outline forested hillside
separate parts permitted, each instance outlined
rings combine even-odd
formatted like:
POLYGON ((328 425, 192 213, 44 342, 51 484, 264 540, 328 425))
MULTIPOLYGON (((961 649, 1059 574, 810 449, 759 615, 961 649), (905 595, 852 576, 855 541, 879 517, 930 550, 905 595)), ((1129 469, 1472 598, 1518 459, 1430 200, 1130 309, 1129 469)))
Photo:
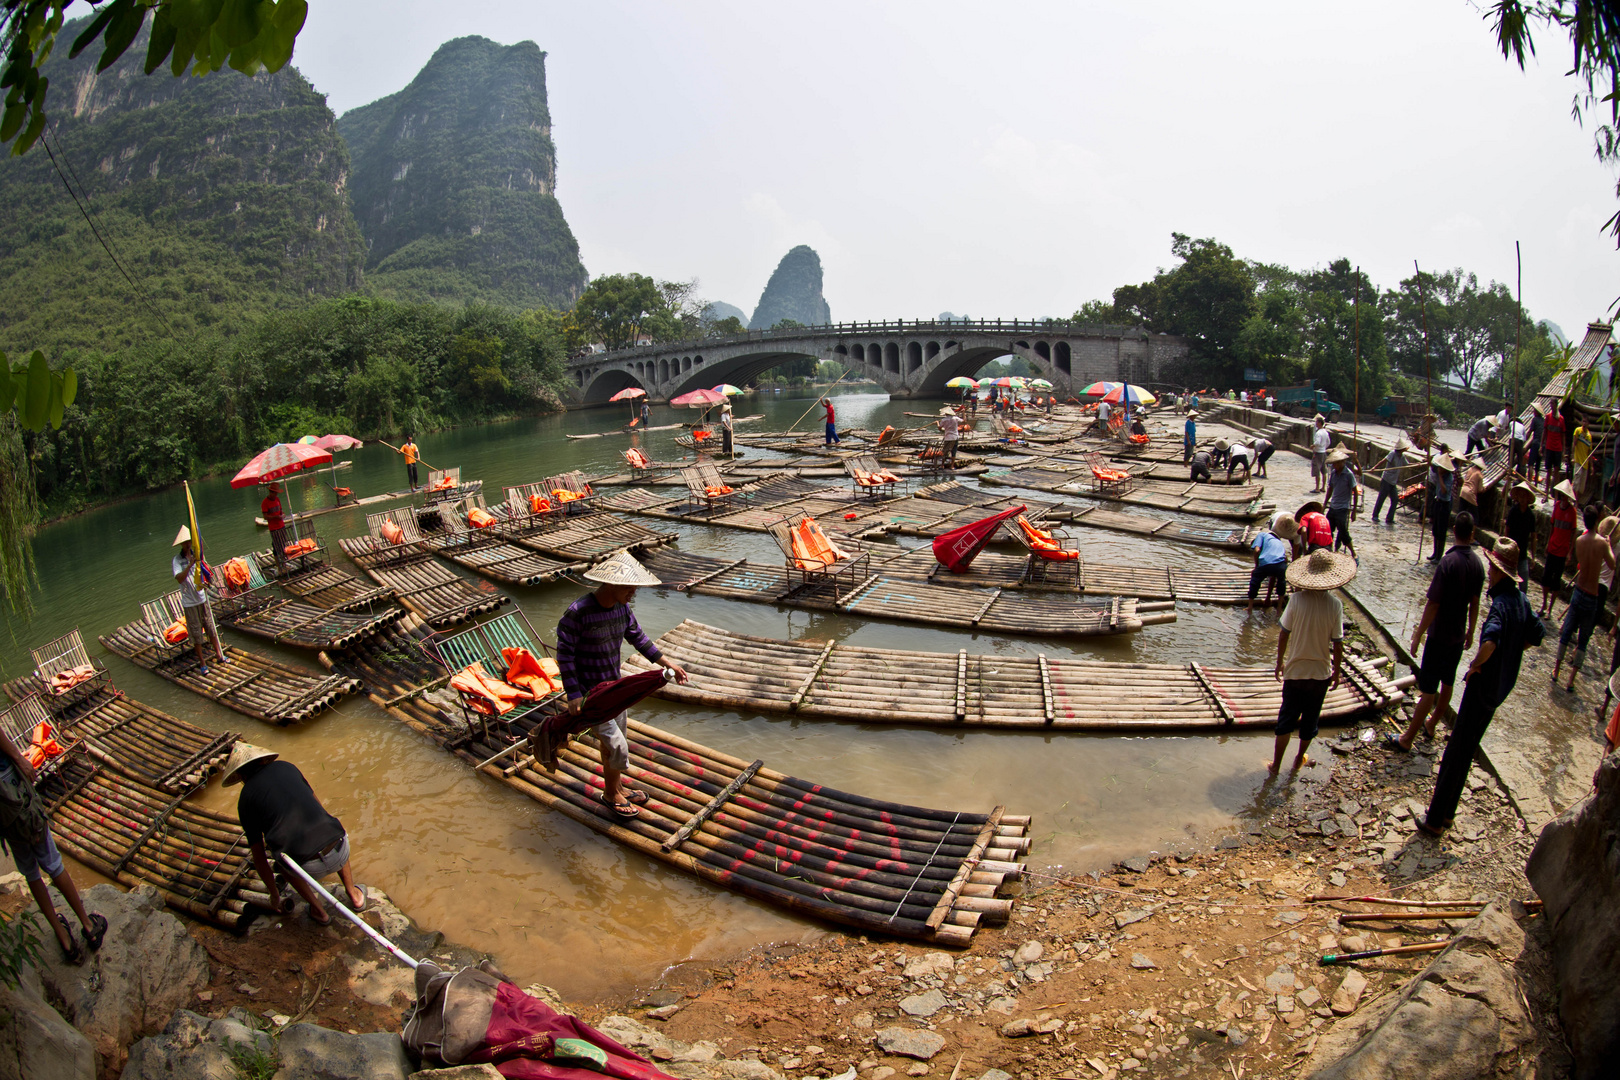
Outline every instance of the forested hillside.
POLYGON ((56 108, 44 142, 24 156, 0 159, 0 346, 12 354, 39 347, 56 359, 78 349, 111 350, 181 338, 199 329, 230 329, 246 317, 361 288, 364 244, 347 205, 349 157, 326 102, 294 69, 248 79, 229 72, 200 78, 142 75, 143 39, 109 70, 95 74, 96 49, 70 61, 65 48, 55 51, 45 67, 56 108), (67 192, 71 183, 84 209, 67 192))
POLYGON ((366 276, 376 294, 404 299, 451 301, 479 300, 519 307, 570 307, 587 283, 577 244, 555 196, 556 162, 546 95, 544 53, 531 41, 505 47, 482 37, 467 37, 444 43, 406 89, 345 114, 337 124, 355 160, 352 197, 356 218, 370 246, 366 276))

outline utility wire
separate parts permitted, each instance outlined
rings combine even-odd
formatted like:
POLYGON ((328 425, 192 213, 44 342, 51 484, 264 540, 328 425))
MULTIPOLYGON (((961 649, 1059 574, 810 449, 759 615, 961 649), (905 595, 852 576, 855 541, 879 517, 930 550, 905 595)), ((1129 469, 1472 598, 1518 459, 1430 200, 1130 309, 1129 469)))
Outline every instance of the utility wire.
POLYGON ((137 296, 165 327, 171 336, 177 336, 175 329, 161 310, 157 308, 148 292, 134 278, 115 253, 86 206, 88 191, 83 201, 74 188, 43 132, 40 140, 65 188, 91 229, 93 234, 118 270, 137 296))

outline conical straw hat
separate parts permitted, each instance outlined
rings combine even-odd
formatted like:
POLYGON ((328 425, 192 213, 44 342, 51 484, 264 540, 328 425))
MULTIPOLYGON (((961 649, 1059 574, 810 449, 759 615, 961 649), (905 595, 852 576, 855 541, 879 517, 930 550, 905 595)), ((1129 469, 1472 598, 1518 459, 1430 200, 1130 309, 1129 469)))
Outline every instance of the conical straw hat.
POLYGON ((662 584, 660 580, 644 568, 639 562, 626 552, 621 552, 586 571, 583 575, 586 580, 600 584, 618 586, 656 586, 662 584))
POLYGON ((239 770, 251 762, 266 758, 273 759, 278 757, 278 753, 239 740, 233 748, 226 765, 222 783, 226 786, 242 783, 242 778, 238 775, 239 770))
POLYGON ((182 526, 179 530, 171 546, 178 546, 184 543, 190 542, 192 537, 188 526, 182 526))
POLYGON ((1338 588, 1346 584, 1355 577, 1357 570, 1356 563, 1352 557, 1322 548, 1313 552, 1305 558, 1296 560, 1289 565, 1286 575, 1288 585, 1307 590, 1328 590, 1338 588))

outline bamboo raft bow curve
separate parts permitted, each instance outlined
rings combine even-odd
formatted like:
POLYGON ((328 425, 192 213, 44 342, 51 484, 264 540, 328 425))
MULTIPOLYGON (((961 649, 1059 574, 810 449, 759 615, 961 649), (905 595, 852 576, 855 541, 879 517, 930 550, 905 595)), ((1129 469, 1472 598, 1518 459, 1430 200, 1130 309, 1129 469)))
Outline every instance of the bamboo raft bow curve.
MULTIPOLYGON (((1213 668, 1195 664, 1131 664, 1080 660, 1068 657, 949 654, 863 648, 812 640, 791 642, 740 634, 687 619, 659 639, 659 649, 693 676, 688 685, 666 684, 662 697, 702 705, 882 723, 1012 728, 1030 730, 1153 731, 1186 729, 1224 731, 1273 727, 1281 702, 1281 687, 1268 668, 1213 668)), ((1369 711, 1382 711, 1403 700, 1415 676, 1391 680, 1383 668, 1386 661, 1349 658, 1342 684, 1328 695, 1321 717, 1326 721, 1344 720, 1369 711)), ((649 665, 637 655, 626 659, 626 671, 644 671, 649 665)))
POLYGON ((785 565, 718 559, 665 550, 649 554, 642 562, 670 588, 698 595, 709 595, 815 611, 830 611, 874 618, 1027 636, 1082 636, 1133 633, 1148 625, 1175 621, 1174 601, 1142 603, 1122 596, 1088 599, 1071 595, 997 588, 985 589, 892 578, 875 572, 841 595, 832 585, 792 586, 785 565))
POLYGON ((311 718, 360 688, 358 680, 300 670, 230 644, 225 647, 227 662, 210 664, 205 675, 188 640, 172 645, 163 638, 163 630, 179 612, 161 598, 143 605, 143 617, 99 638, 104 648, 174 684, 254 719, 282 726, 311 718))

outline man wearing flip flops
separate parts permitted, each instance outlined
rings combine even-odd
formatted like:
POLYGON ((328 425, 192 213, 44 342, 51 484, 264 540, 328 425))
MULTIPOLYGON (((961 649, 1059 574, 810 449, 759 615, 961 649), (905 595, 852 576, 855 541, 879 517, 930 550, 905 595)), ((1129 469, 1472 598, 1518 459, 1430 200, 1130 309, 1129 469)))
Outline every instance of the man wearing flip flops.
POLYGON ((1425 606, 1408 648, 1416 656, 1421 641, 1428 635, 1417 672, 1418 700, 1408 727, 1400 737, 1385 736, 1385 748, 1401 754, 1410 751, 1420 728, 1428 738, 1434 735, 1436 721, 1446 712, 1452 696, 1456 670, 1465 651, 1473 645, 1478 618, 1479 604, 1486 577, 1485 566, 1473 549, 1474 518, 1466 511, 1454 517, 1452 525, 1456 543, 1443 556, 1427 591, 1425 606))
POLYGON ((109 923, 100 913, 87 913, 75 883, 55 845, 44 808, 34 788, 35 773, 31 764, 4 733, 0 733, 0 830, 0 841, 10 850, 18 872, 23 875, 38 906, 51 925, 67 963, 77 965, 85 962, 85 945, 92 951, 99 950, 109 923), (80 922, 84 941, 81 946, 64 918, 57 912, 44 879, 48 875, 80 922))
MULTIPOLYGON (((325 810, 301 771, 290 762, 279 760, 277 753, 238 740, 228 760, 222 782, 224 786, 243 785, 236 809, 256 868, 269 893, 276 914, 289 910, 275 881, 272 859, 286 853, 315 880, 337 872, 348 904, 355 912, 365 910, 368 897, 364 886, 355 884, 349 864, 350 842, 341 822, 325 810)), ((292 884, 309 905, 311 920, 322 926, 332 921, 320 896, 301 877, 294 876, 292 884)))
MULTIPOLYGON (((570 605, 558 622, 556 658, 571 713, 582 709, 585 694, 598 684, 620 678, 621 647, 626 640, 649 661, 669 670, 679 684, 689 681, 684 669, 666 660, 639 625, 629 605, 639 587, 660 585, 661 581, 623 551, 586 571, 583 576, 598 587, 570 605)), ((604 781, 603 802, 617 818, 630 819, 639 816, 639 805, 647 802, 647 793, 623 783, 623 775, 630 765, 627 712, 623 712, 592 729, 600 750, 604 781)))
POLYGON ((1291 735, 1297 730, 1301 742, 1292 767, 1295 771, 1312 763, 1305 752, 1318 731, 1320 714, 1327 693, 1339 684, 1342 666, 1343 603, 1333 592, 1354 578, 1358 568, 1352 558, 1321 547, 1289 565, 1285 579, 1294 589, 1281 618, 1274 675, 1283 685, 1282 701, 1277 720, 1274 753, 1268 772, 1278 773, 1291 735))

